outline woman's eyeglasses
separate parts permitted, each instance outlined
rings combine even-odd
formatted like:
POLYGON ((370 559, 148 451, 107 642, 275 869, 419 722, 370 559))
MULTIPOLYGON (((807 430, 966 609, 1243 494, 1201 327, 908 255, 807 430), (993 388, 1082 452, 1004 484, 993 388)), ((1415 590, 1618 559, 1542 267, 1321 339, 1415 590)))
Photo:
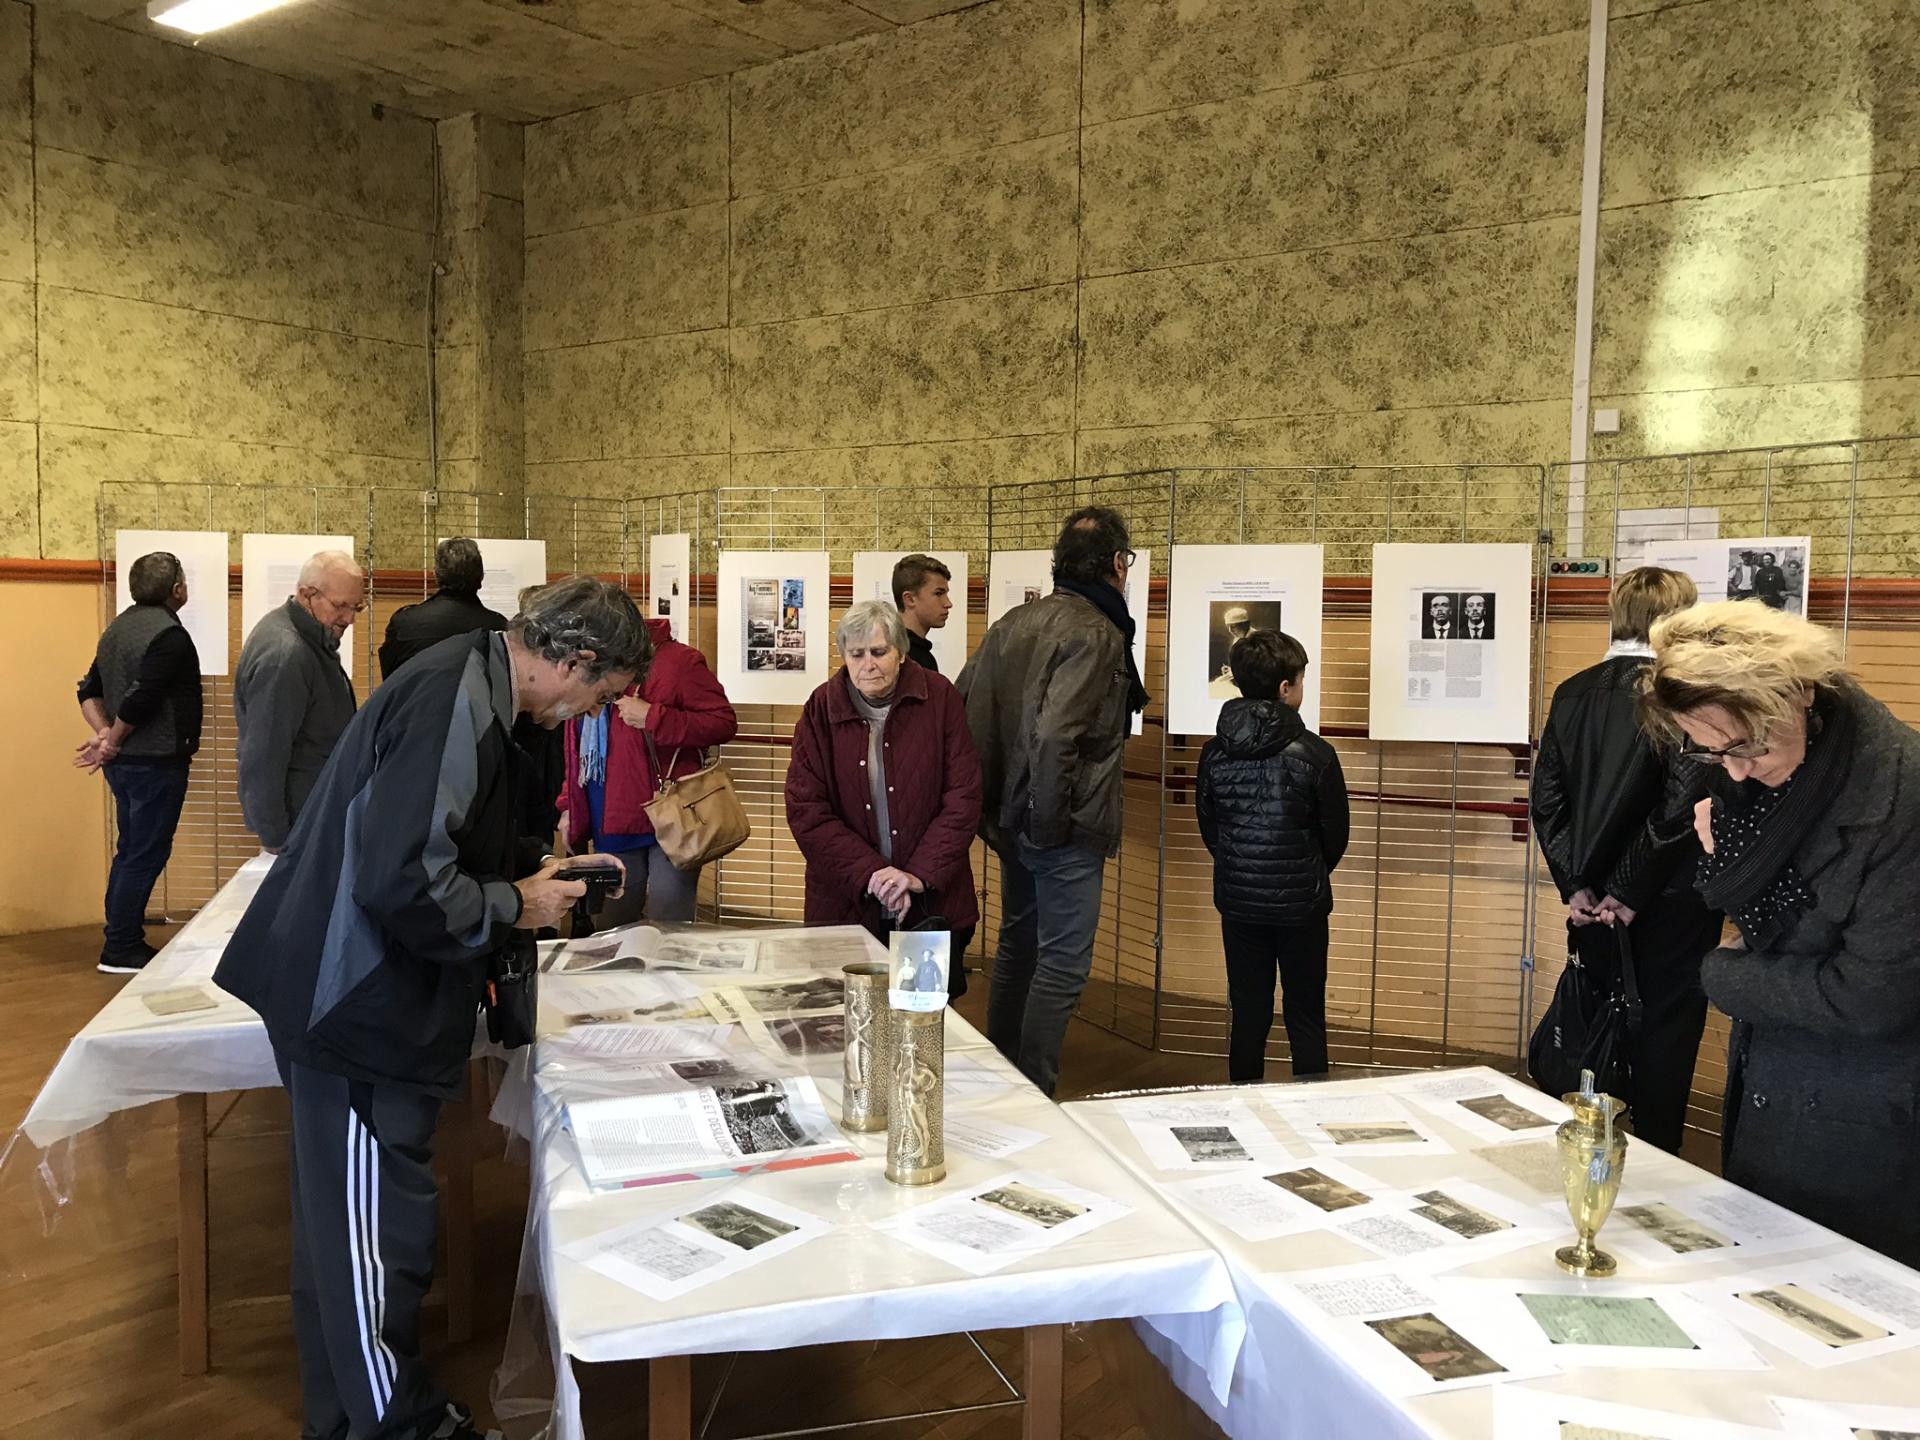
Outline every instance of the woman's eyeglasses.
POLYGON ((1678 753, 1683 759, 1700 764, 1721 764, 1728 760, 1755 760, 1770 753, 1771 746, 1765 742, 1749 739, 1716 749, 1698 747, 1687 741, 1682 742, 1678 753))

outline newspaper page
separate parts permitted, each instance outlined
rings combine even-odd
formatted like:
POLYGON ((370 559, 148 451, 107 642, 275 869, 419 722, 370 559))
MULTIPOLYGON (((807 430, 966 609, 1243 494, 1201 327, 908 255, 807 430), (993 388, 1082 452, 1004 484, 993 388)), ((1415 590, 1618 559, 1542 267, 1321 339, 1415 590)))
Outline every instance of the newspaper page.
POLYGON ((707 974, 739 974, 755 972, 759 962, 759 942, 751 936, 707 931, 665 931, 645 923, 634 923, 562 943, 552 969, 557 974, 578 974, 601 970, 666 971, 707 974))
POLYGON ((805 1076, 706 1086, 694 1089, 571 1101, 566 1108, 567 1125, 574 1136, 586 1178, 596 1188, 615 1188, 638 1182, 781 1166, 785 1162, 858 1157, 830 1121, 813 1081, 805 1076))
POLYGON ((761 1018, 841 1010, 844 1005, 844 980, 839 974, 798 977, 744 986, 718 988, 705 993, 704 1000, 714 1018, 723 1023, 736 1023, 761 1018))

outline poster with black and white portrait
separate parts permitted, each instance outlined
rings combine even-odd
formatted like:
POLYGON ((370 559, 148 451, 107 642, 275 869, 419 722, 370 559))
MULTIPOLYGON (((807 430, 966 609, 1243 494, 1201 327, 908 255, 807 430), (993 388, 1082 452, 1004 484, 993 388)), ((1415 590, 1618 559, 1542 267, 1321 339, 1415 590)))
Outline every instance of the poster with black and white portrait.
POLYGON ((1646 544, 1643 563, 1680 571, 1695 581, 1701 604, 1725 600, 1755 600, 1777 610, 1804 617, 1807 613, 1811 560, 1811 537, 1739 537, 1728 539, 1657 541, 1646 544))
POLYGON ((1523 544, 1379 545, 1374 547, 1369 727, 1372 739, 1515 743, 1526 740, 1530 678, 1528 624, 1533 574, 1533 547, 1523 544))
POLYGON ((1234 644, 1261 631, 1282 632, 1301 643, 1309 660, 1302 681, 1300 715, 1309 728, 1318 727, 1323 551, 1319 545, 1184 545, 1173 547, 1168 602, 1168 726, 1176 734, 1213 734, 1223 705, 1241 696, 1229 663, 1234 644))

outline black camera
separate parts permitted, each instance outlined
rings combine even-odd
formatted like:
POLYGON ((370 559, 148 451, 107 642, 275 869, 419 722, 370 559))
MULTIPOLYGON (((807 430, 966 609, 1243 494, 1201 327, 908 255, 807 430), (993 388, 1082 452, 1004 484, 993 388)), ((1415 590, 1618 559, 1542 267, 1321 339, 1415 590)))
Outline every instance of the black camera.
POLYGON ((563 867, 553 875, 556 880, 581 882, 587 887, 586 893, 575 901, 573 909, 573 936, 578 939, 593 933, 592 917, 602 909, 607 898, 620 888, 624 879, 622 869, 612 866, 563 867))

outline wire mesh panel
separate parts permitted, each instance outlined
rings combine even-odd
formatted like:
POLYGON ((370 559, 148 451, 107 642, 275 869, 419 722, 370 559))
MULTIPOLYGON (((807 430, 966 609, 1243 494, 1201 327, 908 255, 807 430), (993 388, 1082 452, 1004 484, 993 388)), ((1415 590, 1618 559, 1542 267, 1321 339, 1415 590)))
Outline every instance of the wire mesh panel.
MULTIPOLYGON (((1898 437, 1810 445, 1640 457, 1550 467, 1549 494, 1557 532, 1580 535, 1580 554, 1605 558, 1616 575, 1641 562, 1645 541, 1809 536, 1809 617, 1844 633, 1850 666, 1868 690, 1909 723, 1920 723, 1920 615, 1906 591, 1915 569, 1909 537, 1920 518, 1920 437, 1898 437)), ((1608 643, 1607 580, 1555 579, 1551 585, 1540 644, 1545 698, 1564 679, 1599 660, 1608 643)), ((1535 876, 1540 895, 1533 947, 1537 966, 1529 1010, 1534 1019, 1544 1011, 1567 958, 1564 912, 1543 863, 1535 876)), ((1718 1135, 1726 1076, 1727 1018, 1711 1009, 1695 1075, 1688 1124, 1708 1136, 1718 1135)))
MULTIPOLYGON (((694 593, 702 597, 700 645, 714 659, 730 637, 718 636, 714 585, 720 551, 826 551, 830 561, 829 627, 835 626, 851 602, 852 555, 861 550, 963 549, 979 574, 987 551, 986 492, 970 486, 936 490, 913 487, 728 487, 712 493, 709 511, 696 496, 630 502, 630 530, 685 531, 692 538, 694 593)), ((702 875, 702 898, 717 918, 730 924, 797 923, 803 918, 805 863, 786 823, 785 782, 799 706, 736 705, 740 732, 722 753, 754 830, 748 842, 702 875)), ((954 604, 967 604, 976 637, 984 629, 984 587, 976 581, 954 604)))

